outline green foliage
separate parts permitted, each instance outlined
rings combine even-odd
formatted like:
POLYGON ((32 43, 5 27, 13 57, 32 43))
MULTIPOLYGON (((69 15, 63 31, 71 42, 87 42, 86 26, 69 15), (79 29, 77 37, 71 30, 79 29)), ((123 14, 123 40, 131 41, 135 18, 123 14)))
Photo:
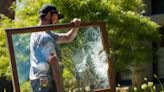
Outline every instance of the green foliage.
POLYGON ((30 86, 30 81, 28 81, 26 82, 21 85, 20 85, 22 89, 21 88, 21 92, 32 92, 31 85, 30 86))
POLYGON ((137 13, 130 11, 126 12, 120 12, 121 17, 120 21, 122 24, 117 26, 121 26, 120 27, 112 29, 109 33, 110 36, 109 37, 111 40, 112 45, 113 53, 112 53, 116 62, 116 65, 120 65, 120 67, 123 67, 123 65, 127 66, 126 64, 133 66, 142 64, 144 62, 148 62, 152 60, 150 58, 152 54, 152 41, 155 41, 159 39, 159 35, 156 28, 158 27, 155 23, 150 21, 149 19, 142 16, 137 13), (123 62, 124 64, 122 64, 123 62))
POLYGON ((111 45, 111 54, 115 63, 117 69, 122 70, 123 70, 130 67, 128 66, 133 66, 142 64, 142 62, 147 62, 151 61, 150 58, 152 54, 152 49, 151 45, 152 41, 156 41, 159 40, 159 35, 157 31, 158 25, 150 20, 150 19, 144 16, 140 15, 142 12, 144 8, 144 3, 143 5, 142 0, 100 0, 102 1, 96 0, 62 0, 59 2, 56 0, 54 0, 55 4, 65 16, 65 18, 62 22, 67 22, 71 20, 72 18, 77 17, 81 18, 83 22, 94 21, 98 21, 102 20, 106 21, 107 27, 107 29, 111 45), (121 68, 124 67, 124 69, 121 68))
POLYGON ((6 43, 7 43, 6 39, 6 35, 4 29, 5 31, 5 29, 10 27, 10 28, 14 27, 14 23, 13 25, 14 22, 6 17, 2 15, 1 16, 2 18, 0 22, 0 40, 1 38, 0 45, 0 77, 7 77, 7 79, 11 79, 11 73, 10 69, 11 71, 9 64, 9 57, 7 45, 6 43))
POLYGON ((52 4, 52 0, 21 0, 20 5, 18 4, 20 6, 17 6, 16 13, 16 19, 17 17, 16 22, 17 27, 23 27, 32 26, 36 26, 38 23, 38 18, 39 10, 43 4, 52 4))

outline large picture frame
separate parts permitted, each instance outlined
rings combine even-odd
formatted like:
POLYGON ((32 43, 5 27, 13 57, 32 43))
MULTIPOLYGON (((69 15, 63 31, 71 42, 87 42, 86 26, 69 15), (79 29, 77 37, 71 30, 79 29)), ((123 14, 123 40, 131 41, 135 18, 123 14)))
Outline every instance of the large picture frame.
POLYGON ((73 24, 65 24, 49 25, 39 26, 23 28, 7 29, 5 30, 7 35, 8 46, 9 50, 10 58, 10 62, 12 70, 12 77, 14 89, 15 92, 21 92, 19 76, 18 71, 19 71, 17 67, 18 67, 16 61, 17 63, 16 56, 16 52, 15 50, 13 37, 14 35, 23 34, 29 33, 29 34, 33 32, 38 32, 52 30, 56 31, 57 30, 62 30, 72 28, 78 27, 80 28, 97 27, 99 28, 100 32, 100 36, 103 48, 103 51, 105 51, 107 58, 106 62, 107 62, 108 67, 106 71, 108 78, 109 87, 105 88, 101 88, 93 90, 93 92, 115 92, 116 90, 115 82, 115 78, 112 64, 112 60, 110 56, 109 45, 108 38, 106 30, 105 22, 90 22, 88 23, 81 23, 81 25, 80 26, 76 26, 73 24))

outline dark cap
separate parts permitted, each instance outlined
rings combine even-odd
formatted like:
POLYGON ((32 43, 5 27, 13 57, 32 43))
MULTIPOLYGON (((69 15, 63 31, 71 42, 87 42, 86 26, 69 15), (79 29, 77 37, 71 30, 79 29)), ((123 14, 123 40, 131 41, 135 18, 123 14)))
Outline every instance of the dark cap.
POLYGON ((60 19, 64 17, 61 13, 60 15, 60 12, 55 8, 57 7, 53 7, 55 6, 48 4, 44 4, 46 5, 43 5, 41 9, 39 11, 39 16, 41 16, 45 15, 49 12, 56 13, 58 15, 58 19, 60 19))

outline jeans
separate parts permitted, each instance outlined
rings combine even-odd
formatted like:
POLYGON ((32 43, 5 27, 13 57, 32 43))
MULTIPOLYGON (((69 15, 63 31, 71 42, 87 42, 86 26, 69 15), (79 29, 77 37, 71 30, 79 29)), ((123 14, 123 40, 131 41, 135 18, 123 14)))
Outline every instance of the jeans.
POLYGON ((35 79, 37 80, 30 80, 31 85, 33 92, 57 92, 57 90, 55 85, 55 81, 49 81, 48 86, 46 87, 42 87, 40 84, 40 79, 35 79))

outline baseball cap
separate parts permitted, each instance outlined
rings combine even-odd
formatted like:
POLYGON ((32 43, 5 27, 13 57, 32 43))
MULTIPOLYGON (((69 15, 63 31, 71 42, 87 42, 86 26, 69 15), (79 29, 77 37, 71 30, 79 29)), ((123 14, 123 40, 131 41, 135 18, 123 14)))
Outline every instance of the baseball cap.
POLYGON ((65 16, 61 14, 60 13, 56 8, 57 7, 52 6, 54 5, 48 4, 44 4, 46 5, 43 5, 41 9, 39 11, 39 16, 41 16, 45 15, 49 12, 56 13, 58 15, 58 19, 61 19, 65 16))

